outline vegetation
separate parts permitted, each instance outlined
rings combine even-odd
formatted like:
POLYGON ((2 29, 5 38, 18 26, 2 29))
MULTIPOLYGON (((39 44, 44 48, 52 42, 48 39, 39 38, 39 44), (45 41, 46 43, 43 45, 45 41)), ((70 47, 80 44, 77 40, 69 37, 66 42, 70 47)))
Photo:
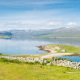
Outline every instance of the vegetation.
POLYGON ((57 50, 57 52, 62 52, 62 50, 65 50, 66 53, 69 53, 80 54, 80 46, 67 45, 61 44, 50 44, 47 46, 51 48, 58 47, 61 49, 57 50))
MULTIPOLYGON (((43 64, 42 65, 37 62, 33 63, 35 64, 31 63, 21 62, 17 60, 10 60, 2 58, 1 60, 0 58, 0 80, 80 80, 80 70, 70 68, 66 67, 54 66, 50 66, 43 64)), ((48 46, 53 49, 53 48, 57 46, 58 47, 61 49, 56 51, 61 52, 62 52, 63 49, 67 52, 79 54, 80 52, 80 47, 76 46, 67 45, 59 44, 49 44, 51 45, 46 45, 48 46)), ((47 63, 51 62, 51 59, 47 59, 47 63)), ((32 56, 28 55, 26 56, 35 57, 39 56, 40 55, 35 56, 31 55, 32 56)), ((63 58, 57 58, 55 59, 59 59, 59 60, 63 58)), ((26 57, 24 54, 23 57, 26 57)), ((0 54, 0 55, 4 55, 2 54, 0 54)))
POLYGON ((22 62, 16 59, 15 60, 11 60, 4 58, 0 58, 0 62, 12 63, 19 63, 17 64, 21 63, 22 63, 22 62))
POLYGON ((11 36, 0 36, 1 39, 6 39, 13 38, 11 36))
POLYGON ((2 61, 0 58, 0 80, 80 80, 80 70, 78 70, 70 68, 61 67, 55 66, 51 66, 36 64, 31 64, 21 63, 19 64, 15 62, 16 63, 10 63, 12 62, 8 63, 7 62, 7 61, 2 59, 2 61))

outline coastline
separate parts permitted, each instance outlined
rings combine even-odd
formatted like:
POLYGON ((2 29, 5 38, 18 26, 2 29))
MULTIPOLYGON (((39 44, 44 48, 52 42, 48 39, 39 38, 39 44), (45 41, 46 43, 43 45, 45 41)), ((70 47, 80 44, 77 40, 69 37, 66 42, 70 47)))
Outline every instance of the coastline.
MULTIPOLYGON (((42 56, 42 58, 49 58, 62 56, 80 56, 80 54, 75 53, 73 52, 74 53, 68 52, 55 52, 57 51, 53 49, 55 48, 49 48, 49 46, 47 45, 41 45, 43 46, 38 46, 39 49, 45 51, 49 53, 47 54, 42 56)), ((57 48, 59 48, 58 46, 57 48)))
MULTIPOLYGON (((15 56, 15 57, 31 57, 31 58, 52 58, 52 57, 59 57, 59 56, 80 56, 80 54, 77 53, 74 53, 74 52, 67 52, 63 48, 62 50, 64 50, 63 52, 58 52, 57 50, 60 50, 60 47, 58 46, 59 44, 40 45, 40 46, 35 46, 38 47, 41 50, 45 51, 45 53, 42 54, 8 55, 7 54, 3 54, 2 52, 0 56, 2 55, 2 56, 15 56), (52 45, 50 46, 50 45, 52 45), (56 45, 56 46, 55 45, 56 45), (54 47, 55 46, 55 47, 54 47)), ((62 46, 62 45, 61 45, 62 46)))
POLYGON ((75 54, 73 53, 58 53, 54 50, 46 48, 46 46, 39 46, 37 47, 41 50, 43 50, 49 53, 49 54, 42 56, 42 58, 49 58, 61 56, 71 56, 75 54))
POLYGON ((52 65, 61 66, 73 68, 78 69, 80 69, 80 62, 75 62, 68 59, 59 58, 62 56, 70 56, 75 54, 73 53, 66 53, 66 51, 61 53, 56 50, 60 50, 62 49, 58 46, 51 46, 51 47, 48 45, 44 45, 42 46, 38 46, 39 49, 42 50, 46 51, 48 53, 41 55, 36 56, 38 55, 31 56, 33 55, 30 55, 26 56, 28 55, 24 56, 14 56, 6 55, 8 56, 4 55, 6 56, 2 55, 1 54, 0 58, 2 61, 6 61, 14 63, 14 62, 18 62, 19 64, 19 62, 24 63, 34 64, 38 63, 36 64, 47 65, 52 65))

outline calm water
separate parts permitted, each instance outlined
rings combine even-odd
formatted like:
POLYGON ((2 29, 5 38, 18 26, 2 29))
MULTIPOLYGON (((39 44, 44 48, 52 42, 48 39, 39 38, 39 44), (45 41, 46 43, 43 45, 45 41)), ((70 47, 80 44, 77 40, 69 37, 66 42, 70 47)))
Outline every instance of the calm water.
POLYGON ((68 59, 75 62, 80 62, 80 56, 64 56, 60 58, 68 59))
MULTIPOLYGON (((80 46, 80 41, 73 40, 61 39, 55 39, 52 41, 48 40, 50 41, 43 40, 45 41, 37 40, 10 40, 0 39, 0 53, 9 54, 13 55, 18 54, 16 55, 23 54, 41 54, 46 52, 39 50, 37 46, 49 44, 53 44, 51 43, 56 44, 54 43, 59 44, 67 44, 76 45, 80 46)), ((78 56, 64 56, 61 58, 66 58, 72 60, 73 61, 80 62, 80 57, 78 56)))
POLYGON ((39 41, 25 40, 21 41, 23 40, 7 40, 1 39, 0 42, 0 53, 9 54, 13 54, 11 55, 18 54, 39 54, 45 52, 40 50, 39 50, 37 46, 47 44, 49 44, 49 42, 43 41, 39 41))

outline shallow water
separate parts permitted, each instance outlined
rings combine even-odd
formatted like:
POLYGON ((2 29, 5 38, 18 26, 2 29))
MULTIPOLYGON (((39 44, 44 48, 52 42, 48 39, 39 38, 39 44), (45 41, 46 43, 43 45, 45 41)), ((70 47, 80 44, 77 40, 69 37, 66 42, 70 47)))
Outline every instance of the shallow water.
POLYGON ((37 46, 48 44, 49 44, 49 42, 43 41, 39 41, 25 40, 7 40, 1 39, 0 42, 0 53, 9 54, 39 54, 45 52, 40 50, 39 50, 37 46))
POLYGON ((66 59, 76 62, 80 62, 80 56, 61 56, 63 57, 59 57, 62 58, 66 59))

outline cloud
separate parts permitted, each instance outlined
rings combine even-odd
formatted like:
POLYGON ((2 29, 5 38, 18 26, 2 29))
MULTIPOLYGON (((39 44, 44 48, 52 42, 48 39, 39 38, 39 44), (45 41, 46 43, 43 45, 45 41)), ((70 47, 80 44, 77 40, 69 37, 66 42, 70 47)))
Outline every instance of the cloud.
POLYGON ((56 26, 54 25, 58 26, 62 24, 61 21, 55 20, 51 20, 47 22, 47 25, 52 26, 56 26))
POLYGON ((39 22, 33 21, 32 22, 26 21, 9 21, 1 23, 0 24, 0 30, 6 30, 17 29, 21 29, 26 30, 31 29, 35 30, 40 29, 53 29, 59 27, 60 27, 61 23, 59 21, 55 21, 51 20, 52 21, 41 21, 43 22, 37 21, 39 22))
POLYGON ((67 24, 67 28, 74 27, 76 27, 80 25, 76 22, 68 22, 67 24))
POLYGON ((78 24, 75 22, 70 22, 66 25, 71 26, 76 26, 78 24))
POLYGON ((79 21, 80 23, 79 15, 77 14, 80 14, 80 10, 76 10, 80 8, 80 6, 79 6, 80 4, 77 5, 76 6, 74 1, 75 0, 73 0, 73 4, 72 5, 72 1, 68 0, 0 0, 0 28, 8 30, 6 29, 32 29, 47 28, 53 28, 66 26, 71 27, 71 26, 75 26, 78 24, 75 22, 79 21))
POLYGON ((39 21, 35 22, 37 21, 27 21, 23 20, 21 21, 6 21, 2 23, 0 23, 0 30, 11 30, 15 29, 22 30, 26 30, 33 29, 31 30, 45 29, 51 29, 63 27, 71 28, 72 27, 77 27, 79 24, 76 22, 70 22, 66 23, 68 22, 64 23, 63 21, 55 20, 41 21, 43 22, 39 21))

